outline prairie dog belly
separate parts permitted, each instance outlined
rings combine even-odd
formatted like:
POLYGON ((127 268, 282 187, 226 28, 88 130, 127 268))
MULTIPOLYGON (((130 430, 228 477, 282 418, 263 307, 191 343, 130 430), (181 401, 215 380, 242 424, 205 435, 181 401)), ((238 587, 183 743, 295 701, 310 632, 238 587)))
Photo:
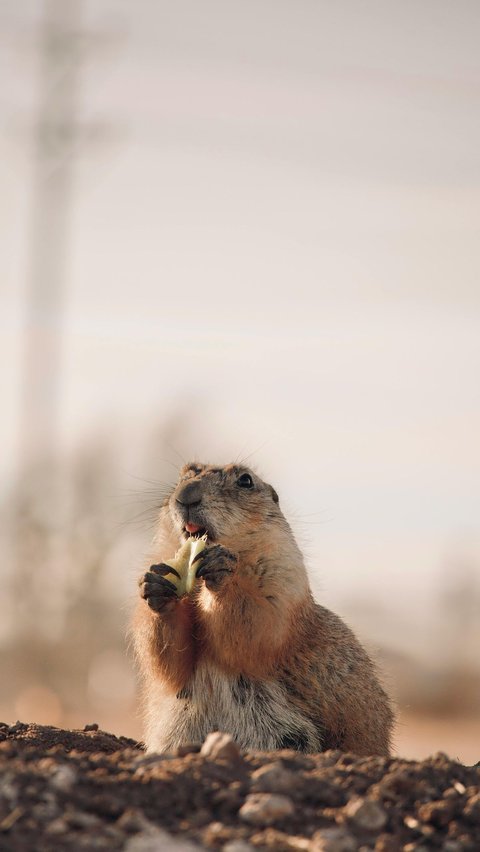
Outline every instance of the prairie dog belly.
POLYGON ((150 691, 148 698, 146 741, 147 752, 170 752, 179 746, 189 743, 201 743, 211 731, 218 730, 230 734, 240 748, 258 750, 273 750, 281 748, 294 748, 298 750, 312 752, 322 750, 318 729, 290 703, 286 692, 279 684, 271 681, 255 681, 239 676, 228 676, 211 664, 200 663, 188 683, 176 696, 168 695, 159 686, 150 691))

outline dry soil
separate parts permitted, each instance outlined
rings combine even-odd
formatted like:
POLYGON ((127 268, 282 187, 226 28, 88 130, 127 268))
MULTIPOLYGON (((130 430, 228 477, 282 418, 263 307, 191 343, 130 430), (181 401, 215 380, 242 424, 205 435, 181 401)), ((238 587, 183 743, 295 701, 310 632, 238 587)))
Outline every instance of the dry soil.
POLYGON ((240 754, 232 743, 218 741, 207 747, 189 746, 174 754, 146 756, 137 742, 100 731, 94 724, 81 731, 70 731, 19 722, 11 726, 0 723, 0 850, 33 851, 101 849, 135 852, 172 852, 202 848, 239 852, 255 850, 306 850, 310 852, 381 852, 442 850, 446 852, 480 852, 480 767, 465 767, 441 753, 421 762, 375 757, 363 758, 335 751, 308 756, 291 751, 240 754))

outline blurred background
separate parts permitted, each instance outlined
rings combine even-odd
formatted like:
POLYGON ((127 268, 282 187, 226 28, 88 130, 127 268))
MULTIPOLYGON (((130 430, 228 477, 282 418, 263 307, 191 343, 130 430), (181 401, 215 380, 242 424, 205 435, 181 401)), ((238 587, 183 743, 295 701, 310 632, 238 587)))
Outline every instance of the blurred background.
POLYGON ((468 763, 479 760, 480 658, 480 158, 480 8, 476 0, 405 0, 401 3, 307 0, 175 0, 114 0, 3 0, 0 9, 0 73, 1 448, 0 718, 78 727, 93 721, 118 734, 142 735, 135 681, 125 636, 138 574, 149 548, 161 493, 184 460, 196 458, 217 463, 244 458, 274 485, 307 558, 316 598, 342 615, 378 657, 401 712, 395 747, 401 755, 420 758, 439 749, 468 763))

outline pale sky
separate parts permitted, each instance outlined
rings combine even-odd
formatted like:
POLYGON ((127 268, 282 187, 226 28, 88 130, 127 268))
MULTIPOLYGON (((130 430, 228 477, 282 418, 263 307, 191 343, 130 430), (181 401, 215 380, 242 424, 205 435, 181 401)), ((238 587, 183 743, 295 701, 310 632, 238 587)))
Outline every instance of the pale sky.
MULTIPOLYGON (((251 460, 278 487, 287 507, 305 518, 301 528, 317 583, 328 600, 366 592, 407 601, 435 590, 438 573, 452 552, 467 550, 478 561, 480 546, 480 154, 480 7, 477 2, 238 2, 90 2, 84 5, 89 26, 106 34, 102 46, 92 44, 82 71, 80 118, 103 133, 81 144, 75 166, 76 190, 66 291, 65 340, 59 432, 62 447, 72 447, 96 432, 121 435, 122 446, 144 440, 149 427, 187 405, 190 422, 177 450, 216 461, 257 450, 251 460)), ((18 413, 19 360, 27 269, 31 191, 30 134, 38 89, 35 26, 42 4, 4 0, 0 14, 1 49, 0 246, 4 261, 0 349, 2 471, 8 479, 13 469, 18 413)))

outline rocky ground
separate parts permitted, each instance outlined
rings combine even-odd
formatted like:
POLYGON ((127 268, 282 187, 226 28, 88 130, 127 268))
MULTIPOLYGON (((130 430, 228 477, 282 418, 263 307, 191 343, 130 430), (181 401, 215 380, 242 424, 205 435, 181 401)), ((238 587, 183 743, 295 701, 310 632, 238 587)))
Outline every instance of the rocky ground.
POLYGON ((146 756, 136 742, 100 731, 94 724, 76 732, 20 723, 10 726, 0 723, 0 850, 44 852, 54 850, 106 849, 133 852, 178 852, 203 848, 239 852, 262 850, 322 852, 397 852, 426 852, 437 849, 447 852, 480 851, 480 767, 466 767, 440 754, 422 762, 374 757, 362 758, 334 751, 308 756, 290 751, 240 754, 229 738, 212 734, 202 747, 183 748, 177 754, 146 756))

